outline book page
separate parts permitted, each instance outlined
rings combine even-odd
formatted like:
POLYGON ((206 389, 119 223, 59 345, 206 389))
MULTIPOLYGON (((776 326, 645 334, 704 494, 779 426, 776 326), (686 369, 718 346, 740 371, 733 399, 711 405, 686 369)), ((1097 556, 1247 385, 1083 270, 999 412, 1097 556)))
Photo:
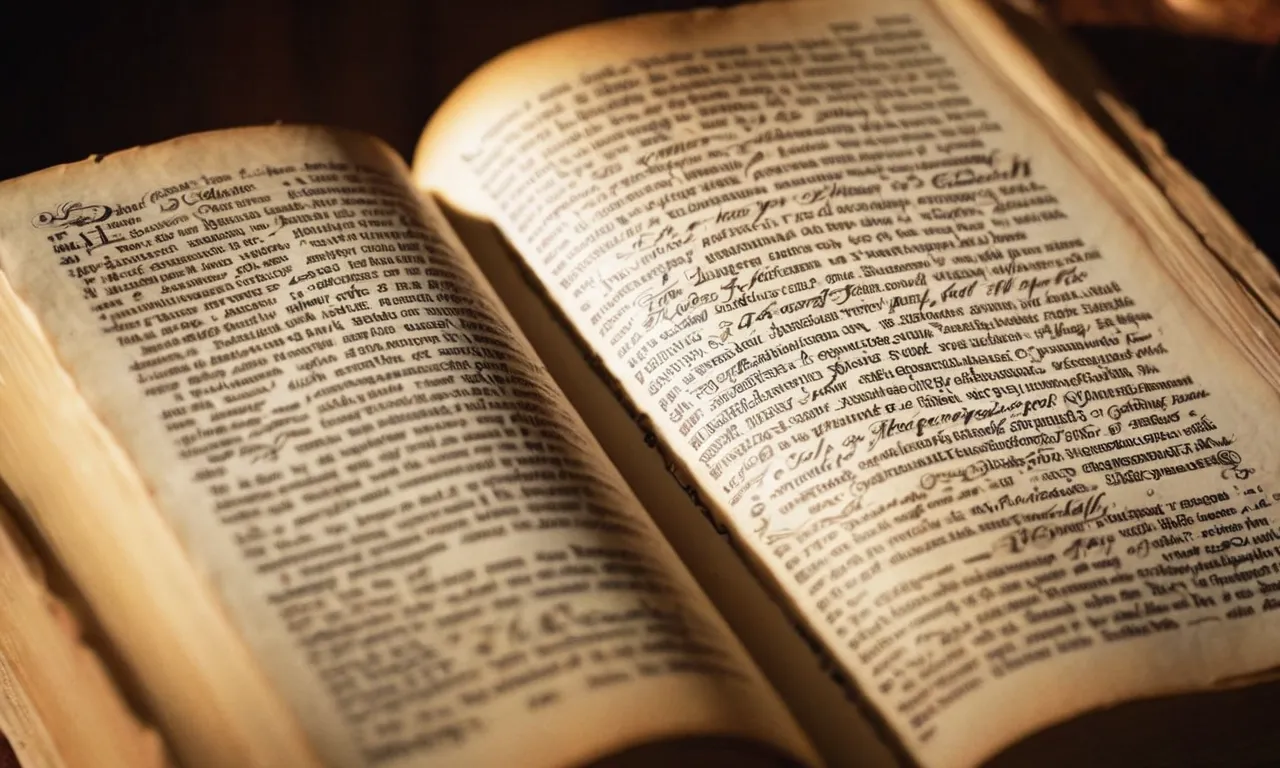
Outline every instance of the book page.
POLYGON ((419 184, 499 225, 547 295, 594 353, 711 508, 920 763, 973 765, 1022 736, 1079 712, 1131 698, 1206 686, 1277 665, 1276 475, 1274 332, 1253 330, 1246 297, 1234 302, 1195 260, 1174 258, 1184 230, 1151 227, 1145 186, 1120 195, 956 33, 972 3, 867 2, 763 4, 732 10, 646 17, 551 38, 497 60, 466 84, 427 129, 414 164, 419 184))
POLYGON ((634 415, 598 371, 598 367, 524 274, 519 260, 493 224, 441 206, 460 239, 572 404, 635 493, 649 515, 760 668, 827 765, 866 768, 893 768, 900 757, 876 734, 876 725, 848 696, 842 681, 830 674, 830 665, 810 652, 811 642, 796 629, 794 616, 752 572, 729 538, 705 521, 697 496, 671 471, 667 456, 652 447, 652 435, 636 428, 634 415))
MULTIPOLYGON (((466 258, 438 213, 409 188, 403 167, 385 147, 362 136, 310 128, 269 128, 203 135, 51 171, 4 186, 0 266, 94 412, 138 469, 162 513, 323 763, 342 766, 573 765, 660 739, 751 739, 762 752, 813 762, 807 744, 739 645, 679 564, 466 258)), ((51 473, 13 478, 15 489, 60 480, 51 473)), ((127 524, 129 510, 94 511, 127 524)))

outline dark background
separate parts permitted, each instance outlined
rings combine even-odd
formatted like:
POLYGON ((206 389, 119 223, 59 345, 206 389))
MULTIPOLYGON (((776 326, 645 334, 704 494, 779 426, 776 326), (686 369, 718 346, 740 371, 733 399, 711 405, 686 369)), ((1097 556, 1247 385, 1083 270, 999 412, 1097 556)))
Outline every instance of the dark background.
MULTIPOLYGON (((276 121, 320 123, 360 129, 378 135, 408 158, 423 125, 444 97, 471 71, 508 47, 566 27, 637 12, 726 3, 713 0, 558 0, 515 2, 484 0, 381 0, 374 2, 318 2, 275 0, 256 3, 162 3, 78 5, 48 0, 7 4, 0 0, 0 178, 195 131, 276 121)), ((1267 253, 1280 255, 1280 218, 1273 183, 1280 171, 1280 56, 1273 47, 1180 36, 1152 29, 1073 28, 1071 33, 1099 62, 1123 95, 1167 142, 1172 153, 1212 190, 1267 253)))

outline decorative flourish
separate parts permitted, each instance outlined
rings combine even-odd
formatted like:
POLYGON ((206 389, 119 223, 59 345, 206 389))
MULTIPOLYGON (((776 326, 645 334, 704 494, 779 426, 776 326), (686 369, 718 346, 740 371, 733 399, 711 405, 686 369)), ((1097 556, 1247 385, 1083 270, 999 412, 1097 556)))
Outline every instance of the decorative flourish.
POLYGON ((52 228, 59 229, 72 226, 79 227, 102 222, 111 216, 112 210, 109 206, 92 204, 88 205, 73 201, 62 203, 55 211, 40 212, 31 221, 33 227, 45 229, 52 228))
POLYGON ((1231 476, 1239 480, 1245 480, 1252 476, 1256 470, 1250 467, 1239 466, 1243 460, 1240 454, 1233 450, 1221 450, 1215 456, 1215 461, 1225 467, 1221 472, 1221 477, 1226 480, 1231 476))
POLYGON ((1203 623, 1216 621, 1219 622, 1223 620, 1220 616, 1206 616, 1187 621, 1185 626, 1195 626, 1203 623))
POLYGON ((242 446, 241 455, 250 455, 250 464, 256 464, 261 462, 274 463, 279 460, 281 452, 294 433, 287 431, 275 435, 270 443, 252 443, 242 446))

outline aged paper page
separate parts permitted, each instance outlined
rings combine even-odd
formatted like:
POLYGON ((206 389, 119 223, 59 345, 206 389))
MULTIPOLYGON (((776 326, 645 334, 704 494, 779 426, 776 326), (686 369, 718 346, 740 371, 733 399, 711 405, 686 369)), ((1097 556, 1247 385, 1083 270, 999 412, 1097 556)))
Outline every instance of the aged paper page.
POLYGON ((1193 688, 1276 665, 1277 533, 1274 529, 1276 439, 1260 416, 1277 414, 1272 333, 1239 346, 1223 329, 1250 327, 1213 280, 1177 280, 1205 275, 1163 252, 1175 246, 1013 94, 955 32, 969 3, 869 2, 764 4, 728 11, 650 17, 548 39, 494 62, 464 86, 428 129, 415 162, 419 184, 500 225, 544 290, 595 353, 717 515, 775 582, 916 758, 928 765, 971 765, 1025 734, 1082 711, 1124 699, 1193 688))
POLYGON ((898 765, 897 758, 876 732, 876 725, 848 696, 846 688, 830 674, 830 666, 811 652, 808 640, 796 631, 795 618, 756 577, 730 541, 706 521, 696 499, 670 470, 665 456, 651 447, 648 434, 636 428, 633 414, 598 374, 577 341, 530 284, 509 247, 492 224, 446 209, 453 227, 551 373, 667 539, 756 662, 828 765, 882 768, 898 765))
POLYGON ((407 187, 403 167, 384 147, 362 136, 307 128, 271 128, 203 135, 52 171, 8 185, 0 236, 0 269, 47 336, 85 399, 134 463, 194 564, 213 586, 239 632, 325 764, 342 765, 573 765, 655 739, 705 736, 747 739, 778 754, 811 761, 808 746, 748 658, 660 537, 434 212, 407 187))

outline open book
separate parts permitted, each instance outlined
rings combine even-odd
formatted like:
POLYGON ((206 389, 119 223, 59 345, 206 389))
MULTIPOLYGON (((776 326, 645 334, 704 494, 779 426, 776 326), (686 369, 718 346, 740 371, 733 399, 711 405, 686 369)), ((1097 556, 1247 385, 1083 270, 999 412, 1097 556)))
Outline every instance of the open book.
MULTIPOLYGON (((1280 477, 1278 277, 1227 217, 1055 40, 1034 27, 968 0, 779 3, 639 18, 565 33, 505 54, 463 84, 427 127, 411 170, 376 139, 334 129, 279 126, 203 134, 42 172, 0 185, 0 476, 17 502, 18 525, 76 589, 107 642, 116 682, 180 764, 195 766, 695 765, 972 765, 990 759, 1043 765, 1104 758, 1161 762, 1270 754, 1272 687, 1252 684, 1280 663, 1280 477), (1204 741, 1205 711, 1231 711, 1204 741)), ((23 569, 0 563, 0 726, 32 765, 128 765, 163 754, 153 740, 110 750, 101 742, 137 729, 85 728, 105 694, 80 702, 41 652, 68 654, 23 569)))

